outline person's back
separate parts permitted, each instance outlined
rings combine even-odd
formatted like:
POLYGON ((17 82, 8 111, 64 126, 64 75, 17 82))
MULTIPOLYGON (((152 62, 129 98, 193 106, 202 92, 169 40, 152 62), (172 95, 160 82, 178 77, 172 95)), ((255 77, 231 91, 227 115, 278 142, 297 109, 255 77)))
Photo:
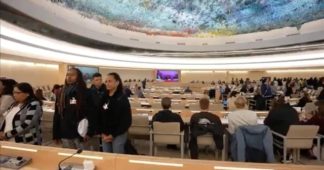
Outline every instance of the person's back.
POLYGON ((180 115, 177 114, 172 112, 173 111, 169 110, 171 106, 171 99, 167 97, 166 97, 161 100, 163 110, 160 111, 153 116, 152 121, 153 122, 179 122, 180 124, 180 130, 182 131, 184 128, 184 123, 180 115))
POLYGON ((312 101, 307 93, 305 91, 304 95, 299 101, 297 105, 297 107, 303 107, 308 103, 312 102, 312 101))
POLYGON ((228 131, 232 134, 234 133, 237 127, 244 125, 256 125, 257 123, 257 114, 254 112, 250 110, 245 109, 246 101, 244 97, 240 96, 236 99, 235 104, 237 110, 234 111, 229 113, 228 116, 228 131))
POLYGON ((191 133, 197 133, 193 135, 195 136, 199 136, 199 134, 204 134, 208 133, 217 134, 219 138, 222 138, 223 131, 224 131, 222 123, 219 117, 216 115, 206 111, 201 111, 201 112, 193 114, 190 120, 191 133), (201 126, 207 127, 205 129, 201 128, 201 126), (198 128, 198 133, 197 131, 198 128))
POLYGON ((268 80, 266 80, 261 86, 261 95, 266 98, 272 97, 272 90, 269 84, 268 80))
POLYGON ((132 96, 133 95, 134 95, 130 89, 129 86, 125 86, 124 89, 124 93, 128 98, 132 96))
POLYGON ((243 109, 239 109, 234 111, 230 113, 229 112, 228 119, 228 129, 231 134, 233 134, 235 131, 237 127, 244 125, 256 125, 257 123, 257 117, 256 113, 250 110, 243 109))
POLYGON ((202 112, 204 111, 197 113, 193 114, 190 120, 190 125, 200 124, 204 124, 208 123, 213 124, 218 124, 222 125, 221 122, 220 118, 216 115, 209 112, 202 112))
POLYGON ((216 91, 215 88, 213 88, 208 91, 208 95, 210 99, 214 99, 216 95, 216 91))
POLYGON ((142 87, 137 87, 137 91, 136 89, 135 93, 138 98, 145 98, 145 97, 141 88, 142 87))
POLYGON ((324 135, 324 101, 320 101, 316 103, 316 106, 314 103, 310 103, 306 105, 304 109, 305 111, 305 115, 306 115, 304 120, 300 121, 299 123, 303 125, 317 125, 319 126, 319 130, 318 133, 322 135, 324 135))
POLYGON ((153 116, 152 121, 153 122, 179 122, 180 124, 180 129, 182 132, 184 125, 182 118, 178 114, 174 113, 170 110, 162 110, 160 111, 153 116))
POLYGON ((192 159, 198 159, 198 150, 197 137, 203 135, 208 134, 208 133, 212 135, 217 149, 221 150, 223 147, 223 139, 224 129, 221 122, 220 118, 216 115, 209 112, 208 113, 209 106, 209 102, 210 102, 208 98, 201 98, 199 102, 201 110, 201 112, 197 113, 196 113, 191 117, 190 122, 191 136, 189 144, 190 154, 192 159))
POLYGON ((253 99, 254 99, 256 104, 255 105, 255 110, 266 110, 266 99, 261 96, 260 94, 256 94, 253 99))
POLYGON ((285 104, 284 100, 281 96, 278 101, 274 101, 277 102, 277 107, 275 103, 264 121, 264 124, 268 126, 272 130, 281 134, 286 135, 286 134, 289 129, 290 125, 298 124, 299 120, 298 114, 296 110, 288 104, 285 104))

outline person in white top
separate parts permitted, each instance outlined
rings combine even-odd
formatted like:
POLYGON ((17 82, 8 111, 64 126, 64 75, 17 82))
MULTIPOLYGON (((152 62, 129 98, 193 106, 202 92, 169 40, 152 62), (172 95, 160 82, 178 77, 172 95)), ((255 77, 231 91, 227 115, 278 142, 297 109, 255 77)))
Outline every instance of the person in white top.
POLYGON ((8 110, 9 108, 14 102, 15 101, 13 97, 13 88, 15 84, 17 84, 18 83, 14 80, 10 79, 0 79, 0 118, 4 113, 4 112, 8 110))
POLYGON ((242 96, 238 96, 234 103, 237 109, 234 111, 229 113, 228 116, 228 130, 230 134, 236 133, 235 132, 236 128, 243 125, 256 125, 257 123, 257 114, 254 112, 250 110, 245 109, 246 103, 247 103, 245 98, 242 96))
MULTIPOLYGON (((5 118, 5 122, 13 122, 13 120, 17 112, 18 113, 21 109, 21 104, 19 104, 11 108, 3 114, 4 118, 5 118)), ((13 128, 12 123, 5 123, 4 132, 7 132, 13 130, 13 128)), ((13 139, 12 137, 10 141, 14 141, 14 137, 13 139)))

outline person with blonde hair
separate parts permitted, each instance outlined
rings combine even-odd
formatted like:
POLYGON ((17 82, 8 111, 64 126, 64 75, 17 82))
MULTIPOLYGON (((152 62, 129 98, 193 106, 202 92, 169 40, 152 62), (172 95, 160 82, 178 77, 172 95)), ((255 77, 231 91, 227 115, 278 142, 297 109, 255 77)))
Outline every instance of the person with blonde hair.
POLYGON ((247 101, 246 101, 245 97, 241 96, 238 96, 234 103, 235 104, 236 110, 233 111, 228 114, 228 130, 230 134, 236 133, 235 132, 236 128, 240 127, 238 126, 249 125, 256 125, 257 123, 257 115, 254 111, 248 110, 246 108, 247 101))

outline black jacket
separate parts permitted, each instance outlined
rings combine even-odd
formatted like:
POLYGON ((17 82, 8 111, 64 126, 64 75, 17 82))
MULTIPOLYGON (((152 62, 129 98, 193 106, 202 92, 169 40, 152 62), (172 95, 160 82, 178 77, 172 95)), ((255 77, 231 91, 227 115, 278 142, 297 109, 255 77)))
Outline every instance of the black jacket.
POLYGON ((299 123, 299 119, 297 111, 288 104, 283 104, 285 105, 278 106, 277 108, 270 110, 269 114, 268 115, 264 121, 264 124, 268 126, 272 130, 281 134, 286 135, 287 131, 288 132, 290 125, 294 125, 299 123))
POLYGON ((114 137, 118 136, 128 131, 128 130, 131 125, 132 120, 131 109, 129 101, 126 95, 121 91, 119 92, 114 92, 116 93, 112 96, 105 95, 104 102, 102 106, 101 105, 102 111, 102 118, 101 133, 103 133, 107 135, 111 135, 114 137))
POLYGON ((134 95, 131 90, 127 87, 124 88, 124 93, 127 97, 131 97, 131 95, 134 95))
POLYGON ((253 99, 255 100, 255 108, 253 109, 258 110, 267 110, 266 105, 266 99, 260 95, 255 95, 253 99))
POLYGON ((198 159, 198 152, 197 137, 208 133, 212 134, 217 149, 222 150, 223 148, 223 138, 224 130, 223 126, 219 117, 211 113, 207 112, 202 112, 194 114, 191 118, 190 123, 190 128, 191 132, 190 137, 189 147, 192 159, 198 159))
POLYGON ((70 86, 68 87, 64 87, 64 88, 61 93, 58 97, 56 101, 53 122, 53 139, 59 139, 63 138, 68 139, 72 139, 79 138, 80 136, 77 131, 78 123, 84 118, 88 110, 87 109, 86 96, 87 98, 87 89, 81 89, 76 86, 70 86), (60 111, 59 107, 60 103, 59 103, 61 96, 61 95, 65 95, 64 105, 62 110, 60 111))
POLYGON ((106 86, 104 84, 98 89, 94 86, 91 87, 88 92, 88 98, 87 102, 89 107, 89 111, 86 116, 89 122, 88 132, 88 136, 91 136, 100 134, 101 121, 101 117, 102 105, 104 102, 105 95, 107 94, 106 86))
POLYGON ((310 100, 306 97, 302 97, 299 101, 297 105, 295 106, 298 107, 303 107, 308 103, 312 102, 312 100, 310 100))
POLYGON ((293 90, 292 87, 287 87, 287 89, 285 95, 286 96, 291 96, 293 94, 293 90))
POLYGON ((184 127, 184 123, 180 115, 177 114, 172 112, 173 111, 167 110, 162 110, 160 111, 153 116, 152 121, 153 122, 157 121, 158 122, 179 122, 180 124, 180 130, 183 131, 184 127))

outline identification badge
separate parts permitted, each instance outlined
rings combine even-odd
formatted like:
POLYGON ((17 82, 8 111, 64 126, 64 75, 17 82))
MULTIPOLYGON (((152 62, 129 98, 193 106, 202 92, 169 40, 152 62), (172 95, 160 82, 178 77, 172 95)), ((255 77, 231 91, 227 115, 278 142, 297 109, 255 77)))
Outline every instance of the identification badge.
POLYGON ((70 99, 70 104, 72 105, 77 104, 77 102, 75 98, 73 97, 74 98, 70 99))
POLYGON ((108 103, 106 103, 103 105, 103 109, 106 110, 108 109, 108 103))

